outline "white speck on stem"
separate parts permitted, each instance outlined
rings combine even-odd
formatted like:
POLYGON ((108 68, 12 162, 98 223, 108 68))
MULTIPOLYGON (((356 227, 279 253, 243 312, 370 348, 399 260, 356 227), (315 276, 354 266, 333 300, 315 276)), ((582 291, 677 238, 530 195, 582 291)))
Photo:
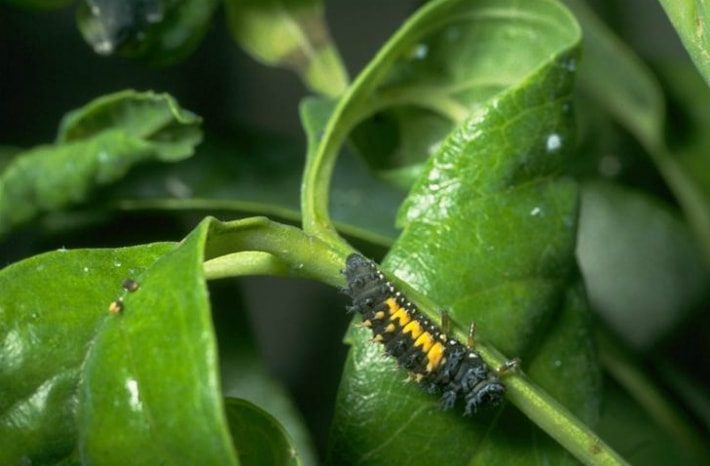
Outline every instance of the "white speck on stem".
POLYGON ((542 212, 541 208, 539 207, 535 207, 530 211, 530 215, 533 216, 537 216, 541 214, 542 212))

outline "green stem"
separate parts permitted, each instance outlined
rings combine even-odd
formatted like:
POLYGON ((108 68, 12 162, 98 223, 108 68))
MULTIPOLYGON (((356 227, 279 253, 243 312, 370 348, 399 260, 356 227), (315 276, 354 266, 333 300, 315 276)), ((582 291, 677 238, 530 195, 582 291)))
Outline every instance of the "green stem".
MULTIPOLYGON (((346 254, 353 249, 337 234, 329 215, 329 195, 331 178, 338 154, 349 132, 366 114, 383 105, 374 91, 379 83, 401 51, 402 44, 413 43, 428 32, 433 17, 446 10, 450 2, 436 1, 427 4, 414 15, 395 34, 361 73, 340 100, 328 121, 322 135, 310 134, 307 161, 303 179, 301 200, 304 231, 326 243, 340 258, 341 268, 346 254)), ((506 379, 508 390, 508 399, 533 421, 583 463, 591 465, 626 465, 625 461, 580 420, 522 374, 515 374, 506 379)), ((478 348, 487 363, 494 367, 502 365, 505 359, 493 348, 481 343, 478 348)), ((438 318, 433 303, 415 293, 410 294, 430 318, 438 318)), ((442 112, 454 120, 461 119, 462 109, 450 105, 442 107, 429 102, 429 107, 442 112)), ((406 94, 400 95, 390 95, 391 102, 383 103, 389 105, 396 101, 409 100, 413 96, 406 94)), ((338 280, 329 282, 340 286, 344 284, 342 276, 338 273, 338 280)), ((409 287, 402 286, 404 292, 411 291, 409 287)), ((460 339, 466 338, 461 332, 457 332, 460 339)))
MULTIPOLYGON (((408 20, 381 49, 360 74, 339 101, 327 123, 322 136, 310 135, 307 161, 302 184, 301 201, 304 231, 322 238, 335 248, 343 252, 353 250, 337 233, 332 224, 329 214, 329 196, 332 174, 338 154, 350 130, 377 106, 377 99, 373 97, 373 92, 401 52, 403 45, 413 43, 439 24, 432 24, 431 15, 446 12, 450 2, 439 1, 427 4, 408 20)), ((459 109, 446 108, 447 112, 460 117, 459 109)))
MULTIPOLYGON (((507 399, 537 425, 584 464, 609 466, 629 464, 584 423, 520 371, 505 377, 507 399)), ((440 317, 436 310, 442 308, 395 277, 390 277, 397 285, 417 306, 428 317, 436 322, 440 317)), ((490 367, 501 367, 507 360, 497 349, 483 341, 477 341, 476 349, 490 367)), ((454 333, 460 341, 466 341, 467 335, 462 329, 454 328, 454 333)))
MULTIPOLYGON (((571 453, 581 462, 588 465, 624 465, 629 464, 585 424, 543 390, 522 374, 517 374, 506 378, 507 398, 530 419, 571 453)), ((479 345, 478 349, 486 361, 490 363, 499 363, 503 361, 498 357, 492 358, 493 350, 483 345, 479 345)))
MULTIPOLYGON (((321 239, 293 227, 280 224, 261 217, 223 223, 213 220, 207 245, 205 270, 208 277, 219 278, 244 275, 248 273, 280 275, 314 279, 338 287, 346 285, 340 270, 344 265, 346 255, 321 239)), ((591 465, 626 465, 626 462, 581 421, 523 374, 519 372, 506 377, 507 399, 584 464, 591 465)), ((438 319, 438 314, 434 311, 438 306, 403 283, 392 277, 397 284, 418 306, 428 316, 434 320, 438 319)), ((500 367, 505 361, 503 355, 485 342, 479 342, 476 348, 491 367, 500 367)), ((459 339, 465 340, 466 336, 459 328, 454 331, 459 339)))
POLYGON ((240 276, 257 276, 261 275, 272 276, 289 276, 289 267, 275 256, 269 253, 258 251, 244 251, 224 255, 204 262, 204 273, 207 280, 240 276))
MULTIPOLYGON (((301 214, 297 209, 277 205, 270 203, 230 199, 192 198, 188 199, 163 198, 155 199, 130 199, 120 200, 110 207, 128 211, 158 210, 163 211, 167 210, 178 211, 206 211, 210 215, 215 215, 215 212, 224 211, 260 216, 266 216, 295 224, 301 221, 301 214)), ((351 224, 340 222, 335 222, 335 227, 340 234, 382 247, 390 247, 393 240, 388 236, 376 233, 351 224)))
POLYGON ((205 269, 211 278, 223 278, 248 274, 243 267, 250 268, 255 274, 272 274, 317 280, 334 286, 342 286, 343 280, 340 271, 344 264, 344 256, 322 240, 306 233, 297 228, 272 221, 264 217, 253 217, 245 219, 222 223, 215 219, 211 221, 210 230, 205 253, 205 269), (244 254, 245 252, 258 252, 262 254, 244 254))

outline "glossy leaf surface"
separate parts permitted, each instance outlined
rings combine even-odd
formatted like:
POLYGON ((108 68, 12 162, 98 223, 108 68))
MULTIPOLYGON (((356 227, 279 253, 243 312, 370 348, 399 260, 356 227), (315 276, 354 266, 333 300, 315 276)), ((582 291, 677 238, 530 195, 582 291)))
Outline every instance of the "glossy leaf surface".
POLYGON ((115 250, 60 250, 37 256, 7 267, 0 271, 0 339, 2 346, 0 353, 0 463, 11 465, 26 462, 52 464, 70 456, 76 450, 78 431, 76 421, 77 393, 87 352, 95 340, 103 322, 111 317, 108 311, 109 304, 119 296, 124 278, 141 274, 161 256, 173 248, 172 244, 156 244, 115 250))
POLYGON ((104 322, 92 344, 83 367, 83 378, 79 393, 79 445, 81 456, 99 464, 173 464, 236 465, 237 461, 228 434, 220 390, 216 345, 203 273, 204 248, 210 222, 204 222, 177 247, 157 260, 151 267, 135 278, 140 285, 139 290, 125 295, 123 311, 104 322))
MULTIPOLYGON (((582 419, 593 424, 598 417, 599 372, 589 334, 587 309, 581 288, 575 284, 574 248, 576 235, 577 189, 575 183, 560 176, 572 148, 571 96, 580 32, 571 14, 554 2, 510 2, 439 2, 428 10, 430 22, 410 22, 402 28, 418 26, 422 33, 401 34, 413 42, 389 43, 390 51, 402 49, 393 78, 383 77, 391 64, 382 59, 382 70, 371 74, 385 84, 371 92, 381 94, 411 67, 426 78, 431 89, 444 89, 460 70, 467 85, 443 103, 461 105, 464 118, 425 165, 400 211, 398 221, 403 230, 382 267, 447 309, 462 329, 474 320, 482 337, 510 356, 523 356, 529 376, 582 419), (468 38, 469 49, 452 51, 459 60, 447 68, 446 38, 453 26, 468 38), (404 52, 423 46, 431 53, 418 61, 404 52)), ((575 460, 515 410, 480 412, 472 419, 463 418, 460 411, 441 413, 435 398, 404 382, 405 374, 370 341, 369 331, 359 330, 351 333, 352 349, 341 384, 329 461, 336 464, 573 464, 575 460)), ((376 86, 365 84, 353 107, 366 107, 373 97, 364 94, 376 86)))

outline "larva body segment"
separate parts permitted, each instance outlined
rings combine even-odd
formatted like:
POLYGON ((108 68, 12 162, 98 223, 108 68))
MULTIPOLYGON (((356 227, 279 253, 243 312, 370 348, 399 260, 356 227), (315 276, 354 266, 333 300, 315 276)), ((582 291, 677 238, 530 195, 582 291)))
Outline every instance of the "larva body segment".
POLYGON ((362 314, 363 325, 371 329, 374 341, 383 344, 386 352, 397 360, 398 364, 409 372, 429 392, 441 394, 441 409, 451 409, 459 399, 463 402, 465 416, 474 413, 480 405, 497 405, 505 391, 505 386, 494 372, 485 363, 477 352, 443 333, 441 328, 422 315, 414 305, 386 279, 375 263, 358 254, 351 254, 347 259, 344 272, 348 285, 346 292, 352 299, 352 304, 347 310, 362 314))

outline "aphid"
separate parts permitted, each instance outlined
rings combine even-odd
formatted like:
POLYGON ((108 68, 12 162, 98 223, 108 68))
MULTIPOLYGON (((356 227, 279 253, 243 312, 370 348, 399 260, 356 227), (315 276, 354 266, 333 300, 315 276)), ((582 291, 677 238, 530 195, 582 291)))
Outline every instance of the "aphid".
POLYGON ((351 254, 347 259, 344 274, 349 285, 344 291, 352 298, 353 304, 347 308, 349 312, 357 312, 362 315, 364 327, 370 328, 374 335, 373 340, 383 344, 386 352, 397 360, 398 364, 409 372, 411 378, 415 380, 429 393, 441 393, 441 407, 445 410, 451 409, 459 399, 463 402, 465 416, 474 413, 480 405, 497 405, 506 389, 498 375, 517 366, 517 360, 509 362, 498 371, 491 370, 476 351, 472 349, 474 327, 469 334, 469 347, 448 335, 450 331, 450 321, 446 313, 442 313, 442 326, 438 327, 418 311, 414 305, 386 279, 375 263, 358 254, 351 254))
POLYGON ((110 304, 108 309, 110 313, 115 314, 119 314, 123 311, 124 307, 124 305, 123 300, 119 298, 110 304))
POLYGON ((122 288, 128 291, 129 292, 134 292, 138 290, 139 286, 140 286, 138 282, 130 278, 126 278, 122 283, 122 288))

